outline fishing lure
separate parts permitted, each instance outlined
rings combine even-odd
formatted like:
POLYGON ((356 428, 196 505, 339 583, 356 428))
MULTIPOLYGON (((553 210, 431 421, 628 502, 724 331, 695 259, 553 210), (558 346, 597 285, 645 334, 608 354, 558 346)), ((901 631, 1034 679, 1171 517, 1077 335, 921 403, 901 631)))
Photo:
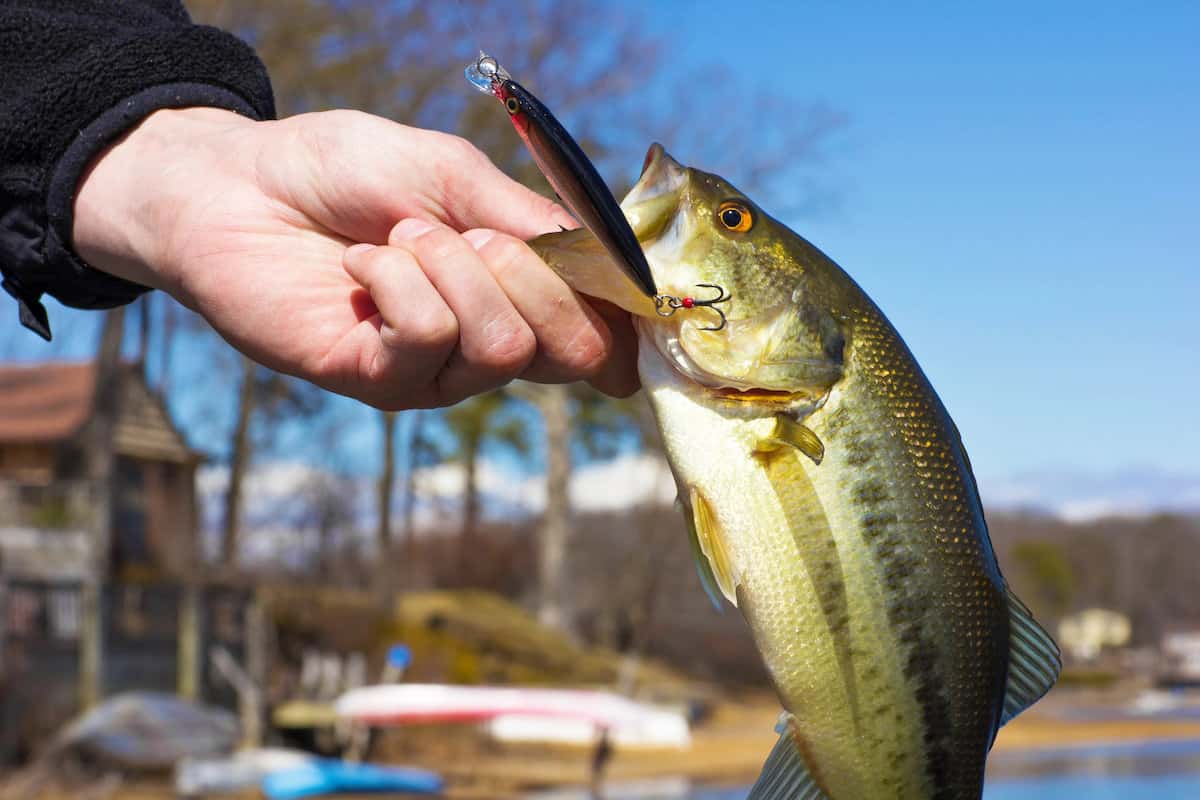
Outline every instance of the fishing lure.
POLYGON ((496 59, 481 52, 479 58, 465 69, 466 78, 481 91, 497 97, 504 105, 516 130, 526 145, 539 169, 570 210, 597 238, 616 262, 646 295, 654 299, 656 310, 661 316, 670 316, 681 308, 710 308, 720 316, 720 323, 702 330, 721 330, 726 324, 725 313, 714 304, 727 302, 731 297, 719 286, 704 285, 717 291, 718 297, 705 300, 659 294, 642 248, 616 200, 580 146, 546 107, 531 93, 512 78, 496 59))

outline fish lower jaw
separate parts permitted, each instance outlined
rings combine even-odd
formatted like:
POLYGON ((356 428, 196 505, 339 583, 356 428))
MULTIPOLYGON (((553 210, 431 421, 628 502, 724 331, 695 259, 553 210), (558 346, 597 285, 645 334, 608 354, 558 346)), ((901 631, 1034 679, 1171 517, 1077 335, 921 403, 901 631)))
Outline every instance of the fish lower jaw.
POLYGON ((817 398, 806 392, 796 392, 757 386, 750 382, 716 374, 704 369, 687 353, 678 336, 681 323, 636 318, 635 322, 643 347, 652 347, 680 381, 703 396, 710 404, 720 406, 733 416, 762 416, 785 413, 801 419, 820 407, 824 398, 817 398))

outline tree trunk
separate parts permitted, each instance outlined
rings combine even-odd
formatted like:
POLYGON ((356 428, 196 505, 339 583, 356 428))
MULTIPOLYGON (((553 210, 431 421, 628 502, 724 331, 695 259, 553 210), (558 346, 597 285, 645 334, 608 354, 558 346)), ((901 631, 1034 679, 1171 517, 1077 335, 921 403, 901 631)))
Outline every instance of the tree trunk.
POLYGON ((570 528, 570 512, 569 489, 571 471, 569 398, 567 386, 552 385, 539 388, 538 403, 545 425, 547 492, 546 506, 539 530, 539 582, 538 617, 542 623, 561 630, 569 630, 569 611, 566 607, 566 554, 570 528))
POLYGON ((93 491, 92 510, 92 551, 88 574, 81 587, 80 686, 80 702, 85 709, 97 704, 103 695, 103 587, 109 572, 112 542, 112 499, 114 495, 114 434, 121 398, 121 376, 120 357, 124 326, 124 307, 119 307, 106 313, 95 363, 95 390, 88 446, 88 474, 93 491))
POLYGON ((392 590, 393 551, 392 544, 392 502, 395 480, 395 449, 396 413, 384 412, 382 416, 383 428, 383 450, 382 469, 378 487, 378 526, 376 534, 376 585, 382 599, 387 600, 392 590))
POLYGON ((478 437, 470 436, 463 441, 464 491, 462 521, 457 554, 457 568, 453 583, 459 586, 473 584, 474 570, 475 544, 480 515, 480 506, 478 490, 478 460, 481 441, 478 437))
POLYGON ((249 435, 250 421, 254 410, 256 398, 256 384, 255 377, 257 365, 248 358, 242 357, 243 372, 239 400, 238 415, 231 446, 231 458, 221 542, 221 565, 227 569, 234 569, 237 565, 239 546, 243 482, 251 456, 252 447, 249 435))
POLYGON ((163 312, 160 341, 160 368, 157 387, 158 393, 165 398, 168 391, 173 340, 177 327, 177 310, 174 300, 164 294, 163 299, 163 312))
POLYGON ((421 429, 424 415, 420 409, 409 412, 408 438, 403 490, 403 509, 402 532, 403 547, 402 562, 403 586, 410 590, 416 588, 417 569, 414 563, 415 555, 415 525, 416 475, 419 451, 423 444, 421 429))
POLYGON ((137 363, 144 377, 147 372, 151 325, 151 293, 142 295, 138 302, 138 310, 139 332, 137 363))

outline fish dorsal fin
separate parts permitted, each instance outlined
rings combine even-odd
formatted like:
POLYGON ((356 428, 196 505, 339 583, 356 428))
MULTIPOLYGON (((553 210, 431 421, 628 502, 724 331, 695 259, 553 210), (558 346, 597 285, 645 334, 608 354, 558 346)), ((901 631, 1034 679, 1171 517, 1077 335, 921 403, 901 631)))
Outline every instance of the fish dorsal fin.
POLYGON ((1003 710, 1000 724, 1004 725, 1030 706, 1048 692, 1057 679, 1062 667, 1061 655, 1058 647, 1052 638, 1034 619, 1029 609, 1011 590, 1006 589, 1010 623, 1009 663, 1003 710))
POLYGON ((724 608, 721 603, 721 593, 709 562, 700 545, 693 514, 681 498, 677 497, 675 503, 677 508, 683 516, 689 536, 689 542, 698 575, 704 590, 718 612, 723 612, 724 608))
POLYGON ((828 800, 826 796, 810 774, 796 745, 785 712, 776 728, 780 737, 765 761, 759 776, 746 800, 828 800))
MULTIPOLYGON (((736 593, 740 580, 735 570, 716 516, 703 494, 692 485, 689 489, 689 497, 694 535, 700 550, 707 563, 708 571, 720 592, 733 606, 738 606, 736 593)), ((704 566, 700 566, 702 577, 704 577, 704 566)))

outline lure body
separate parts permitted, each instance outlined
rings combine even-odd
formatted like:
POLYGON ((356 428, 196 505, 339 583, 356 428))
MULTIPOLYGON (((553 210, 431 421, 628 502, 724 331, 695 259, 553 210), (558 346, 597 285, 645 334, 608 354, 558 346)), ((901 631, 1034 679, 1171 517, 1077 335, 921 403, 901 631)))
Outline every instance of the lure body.
POLYGON ((481 90, 491 93, 503 103, 515 129, 526 145, 540 170, 569 209, 602 244, 609 255, 647 297, 655 297, 657 290, 653 276, 637 238, 621 210, 619 204, 579 145, 547 108, 530 92, 514 80, 490 57, 482 54, 478 61, 467 69, 467 78, 481 90))

